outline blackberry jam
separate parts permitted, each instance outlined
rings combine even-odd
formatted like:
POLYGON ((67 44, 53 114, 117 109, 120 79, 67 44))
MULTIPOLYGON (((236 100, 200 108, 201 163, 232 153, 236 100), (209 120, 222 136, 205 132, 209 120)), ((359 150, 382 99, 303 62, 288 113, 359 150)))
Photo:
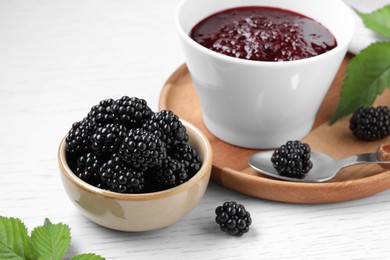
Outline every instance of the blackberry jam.
POLYGON ((252 6, 248 7, 242 7, 225 10, 214 14, 200 21, 190 32, 190 37, 198 43, 211 50, 233 57, 250 60, 261 61, 289 61, 302 59, 312 57, 326 52, 336 47, 337 43, 335 38, 330 31, 318 22, 301 14, 287 10, 271 7, 252 6))

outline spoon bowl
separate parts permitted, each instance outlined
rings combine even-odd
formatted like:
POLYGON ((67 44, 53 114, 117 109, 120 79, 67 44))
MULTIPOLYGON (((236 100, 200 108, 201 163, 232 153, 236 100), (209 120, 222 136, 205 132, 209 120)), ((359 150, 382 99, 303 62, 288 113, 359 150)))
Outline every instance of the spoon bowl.
POLYGON ((377 153, 367 153, 354 155, 340 160, 336 160, 328 155, 323 153, 311 151, 311 160, 314 166, 302 179, 283 176, 280 175, 274 167, 271 161, 271 157, 274 151, 268 151, 266 152, 261 152, 253 154, 249 159, 249 165, 254 169, 262 173, 263 174, 271 177, 288 181, 299 182, 324 182, 329 180, 336 176, 339 171, 343 168, 354 165, 371 163, 385 165, 390 163, 390 161, 386 161, 378 160, 377 153))

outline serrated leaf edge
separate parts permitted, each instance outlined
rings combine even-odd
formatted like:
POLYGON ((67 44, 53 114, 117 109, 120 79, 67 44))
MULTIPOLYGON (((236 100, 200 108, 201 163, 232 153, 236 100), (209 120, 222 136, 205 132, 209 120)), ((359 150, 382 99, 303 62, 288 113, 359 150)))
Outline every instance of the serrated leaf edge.
MULTIPOLYGON (((35 259, 37 255, 33 247, 31 239, 29 235, 28 234, 28 230, 26 226, 22 220, 18 218, 10 217, 0 216, 0 225, 5 223, 5 225, 3 225, 3 230, 8 229, 8 233, 6 231, 6 235, 7 234, 12 233, 12 238, 10 239, 14 240, 15 238, 14 234, 17 234, 21 236, 19 238, 23 240, 22 242, 23 246, 22 251, 16 252, 15 253, 14 248, 11 247, 3 241, 0 241, 0 245, 3 245, 13 253, 17 256, 24 260, 27 259, 35 259), (17 229, 17 231, 14 230, 17 229)), ((14 245, 14 242, 11 243, 14 245)))
MULTIPOLYGON (((352 72, 350 64, 352 64, 355 62, 360 62, 362 55, 359 54, 353 58, 350 62, 348 66, 346 71, 346 75, 343 81, 341 89, 339 102, 337 107, 329 122, 330 126, 331 125, 343 117, 352 113, 349 111, 345 112, 347 105, 343 98, 343 91, 345 91, 345 86, 350 79, 351 75, 355 72, 352 72)), ((383 93, 385 89, 390 87, 390 83, 389 86, 377 89, 373 99, 368 101, 364 104, 359 104, 362 106, 368 106, 372 105, 375 101, 377 97, 383 93)), ((370 45, 361 51, 361 54, 366 55, 365 52, 372 48, 375 48, 375 46, 382 46, 390 49, 390 42, 377 42, 379 43, 374 43, 370 45)), ((370 82, 368 87, 375 85, 381 79, 383 75, 390 73, 390 64, 382 72, 378 73, 378 76, 371 82, 370 82)))
POLYGON ((390 5, 387 5, 374 11, 370 13, 365 13, 361 12, 356 9, 354 9, 354 10, 362 20, 364 24, 367 28, 384 37, 390 37, 390 28, 385 25, 378 22, 378 20, 374 19, 375 15, 377 15, 383 10, 387 8, 390 8, 390 5), (373 27, 372 24, 374 24, 378 27, 373 27))
POLYGON ((63 223, 52 224, 50 220, 46 218, 42 226, 38 226, 34 228, 31 234, 32 241, 37 250, 38 254, 41 259, 47 259, 48 256, 52 259, 62 259, 68 250, 71 243, 71 234, 69 226, 63 223), (59 232, 55 232, 54 242, 53 240, 52 233, 50 232, 52 228, 59 228, 62 230, 59 232), (54 245, 60 245, 65 247, 58 248, 53 248, 54 245), (64 240, 62 239, 67 240, 67 245, 60 241, 64 240), (66 237, 64 239, 64 235, 56 235, 58 234, 65 234, 66 237))

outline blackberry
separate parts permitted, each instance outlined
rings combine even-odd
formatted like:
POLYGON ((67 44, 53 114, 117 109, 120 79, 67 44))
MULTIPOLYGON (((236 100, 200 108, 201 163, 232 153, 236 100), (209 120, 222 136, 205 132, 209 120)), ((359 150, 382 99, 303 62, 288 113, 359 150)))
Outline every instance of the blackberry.
POLYGON ((99 169, 102 163, 100 158, 96 155, 92 153, 88 153, 82 155, 78 157, 76 164, 76 175, 81 179, 88 183, 89 183, 93 185, 97 185, 100 181, 99 174, 98 176, 99 169))
POLYGON ((102 182, 108 190, 115 192, 124 193, 138 193, 143 191, 145 183, 144 176, 144 172, 132 168, 123 162, 123 161, 118 154, 113 154, 111 158, 101 166, 99 172, 100 178, 102 182))
POLYGON ((90 137, 96 127, 93 122, 90 118, 84 118, 82 121, 73 123, 72 128, 70 129, 66 138, 67 147, 67 151, 72 154, 89 152, 91 149, 90 145, 91 145, 90 137))
POLYGON ((97 125, 105 124, 110 123, 114 123, 114 118, 115 120, 114 114, 112 109, 112 105, 114 102, 114 100, 110 98, 111 99, 107 99, 100 101, 98 105, 93 106, 88 114, 88 117, 97 125))
POLYGON ((124 125, 129 128, 140 128, 144 122, 150 118, 153 113, 147 104, 146 100, 133 97, 124 96, 119 99, 114 101, 112 107, 112 111, 114 112, 116 121, 124 125))
POLYGON ((118 152, 120 144, 121 144, 127 134, 127 128, 118 124, 114 123, 112 124, 106 124, 102 126, 97 128, 95 132, 91 137, 91 147, 94 152, 98 154, 109 153, 113 154, 118 152))
POLYGON ((225 202, 222 206, 218 206, 215 211, 216 215, 216 219, 215 220, 218 225, 219 223, 220 229, 224 232, 226 232, 231 235, 237 236, 241 236, 249 231, 249 227, 252 222, 250 214, 245 208, 244 206, 233 201, 225 202))
POLYGON ((349 127, 352 132, 358 139, 368 141, 372 141, 382 139, 390 135, 390 109, 386 106, 379 106, 377 107, 361 107, 353 114, 351 118, 349 127))
POLYGON ((311 153, 310 155, 311 149, 309 145, 305 143, 301 143, 300 141, 288 141, 286 144, 275 150, 271 158, 271 163, 272 161, 274 168, 278 171, 279 175, 288 177, 301 179, 309 172, 313 165, 310 159, 311 153))
POLYGON ((131 129, 128 134, 125 138, 119 149, 119 154, 125 162, 130 164, 134 168, 145 170, 150 167, 159 166, 162 164, 162 160, 167 157, 167 152, 165 144, 155 135, 143 129, 139 128, 137 129, 131 129))
POLYGON ((186 128, 182 124, 178 116, 173 113, 172 111, 168 110, 163 110, 157 113, 156 113, 151 116, 150 120, 144 123, 143 128, 159 137, 163 142, 165 142, 169 151, 175 147, 188 141, 188 136, 186 132, 186 128))
POLYGON ((174 152, 172 153, 172 157, 180 161, 188 172, 188 173, 191 177, 201 169, 202 163, 201 163, 199 155, 196 149, 195 149, 191 146, 187 144, 183 144, 175 148, 174 152))
POLYGON ((160 167, 155 170, 152 175, 154 180, 160 188, 171 188, 179 185, 185 182, 192 177, 187 171, 182 163, 177 160, 172 158, 169 156, 165 159, 164 159, 160 167))

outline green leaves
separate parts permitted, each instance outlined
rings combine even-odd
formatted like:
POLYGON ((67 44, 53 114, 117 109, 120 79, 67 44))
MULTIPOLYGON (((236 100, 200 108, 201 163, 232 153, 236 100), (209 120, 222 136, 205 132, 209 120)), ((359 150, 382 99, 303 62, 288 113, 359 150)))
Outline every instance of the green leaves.
POLYGON ((93 254, 81 254, 76 256, 72 258, 70 259, 72 260, 104 260, 104 258, 100 256, 93 254))
POLYGON ((390 86, 390 42, 381 42, 370 45, 350 61, 346 73, 346 78, 344 79, 341 91, 339 104, 336 111, 331 120, 331 123, 333 123, 342 117, 356 111, 361 106, 371 106, 374 102, 377 96, 383 93, 384 89, 390 86))
MULTIPOLYGON (((340 98, 338 106, 329 123, 333 123, 342 117, 354 112, 361 106, 372 106, 377 96, 383 93, 384 89, 390 87, 390 42, 381 42, 372 44, 363 50, 351 60, 348 66, 341 90, 340 98)), ((363 20, 366 26, 376 32, 386 37, 390 37, 390 5, 369 14, 358 13, 363 20)))
MULTIPOLYGON (((49 219, 45 219, 44 225, 35 228, 29 237, 27 229, 21 220, 14 218, 0 217, 0 259, 9 260, 37 260, 35 259, 44 260, 48 259, 55 260, 63 259, 70 245, 71 238, 69 226, 61 223, 57 224, 52 224, 49 219)), ((106 258, 93 254, 81 254, 72 258, 72 260, 103 260, 106 258)))
POLYGON ((31 232, 31 237, 34 247, 38 253, 41 259, 62 259, 69 247, 71 238, 70 234, 70 230, 68 226, 61 223, 53 225, 50 220, 46 218, 43 226, 37 227, 31 232))
POLYGON ((14 218, 6 218, 0 216, 0 259, 19 260, 30 259, 35 260, 37 255, 33 249, 32 243, 30 238, 28 235, 26 226, 18 219, 14 218))
POLYGON ((374 12, 369 14, 365 14, 358 11, 355 12, 362 18, 362 19, 366 27, 381 35, 385 37, 390 37, 390 5, 388 5, 374 12))

